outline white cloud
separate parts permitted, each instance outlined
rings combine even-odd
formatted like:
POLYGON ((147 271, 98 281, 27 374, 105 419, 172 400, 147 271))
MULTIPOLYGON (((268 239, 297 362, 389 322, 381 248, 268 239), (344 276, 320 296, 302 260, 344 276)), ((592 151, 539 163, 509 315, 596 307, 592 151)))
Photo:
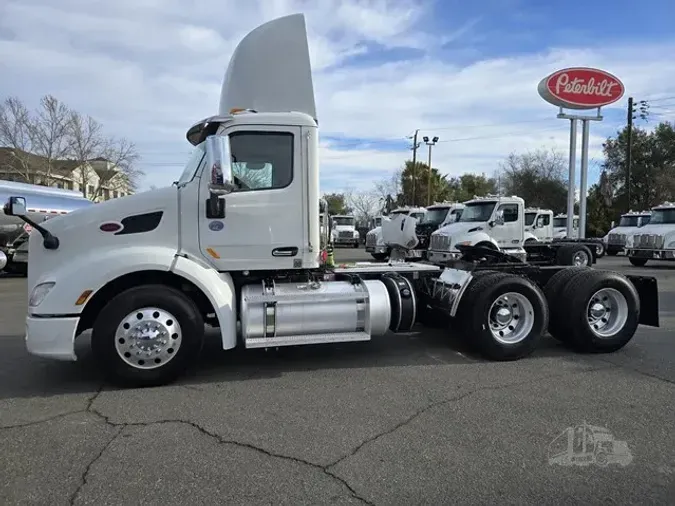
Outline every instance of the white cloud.
MULTIPOLYGON (((322 181, 328 191, 345 185, 363 187, 398 168, 410 154, 405 137, 421 127, 421 134, 438 135, 441 141, 433 148, 432 163, 444 173, 491 172, 508 152, 551 147, 567 152, 569 123, 555 119, 556 109, 540 100, 535 88, 541 77, 563 66, 586 65, 607 69, 623 79, 629 94, 639 97, 674 95, 675 67, 671 63, 675 42, 588 48, 543 48, 540 53, 488 59, 461 66, 438 56, 473 49, 466 42, 480 26, 474 19, 450 23, 438 37, 425 29, 425 18, 433 14, 430 0, 248 0, 198 1, 186 8, 184 0, 62 0, 58 3, 34 0, 5 0, 0 21, 0 60, 3 66, 0 96, 16 95, 33 105, 47 92, 55 95, 73 107, 99 119, 114 134, 136 140, 148 174, 144 186, 166 184, 179 174, 190 148, 183 134, 192 123, 216 112, 221 79, 231 51, 243 35, 263 21, 297 11, 306 12, 322 136, 322 181), (384 62, 374 49, 415 51, 420 57, 384 62), (358 147, 353 139, 343 144, 327 141, 332 138, 371 139, 371 144, 358 147)), ((605 122, 591 124, 591 159, 601 158, 601 141, 620 127, 625 100, 608 110, 605 122)), ((420 147, 418 159, 427 159, 427 146, 420 147)))

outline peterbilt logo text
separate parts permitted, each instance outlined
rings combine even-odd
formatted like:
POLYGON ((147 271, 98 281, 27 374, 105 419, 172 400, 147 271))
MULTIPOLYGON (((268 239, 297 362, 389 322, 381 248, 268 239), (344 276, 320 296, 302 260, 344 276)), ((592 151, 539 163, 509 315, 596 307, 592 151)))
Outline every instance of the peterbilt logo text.
POLYGON ((561 93, 583 95, 591 95, 610 98, 613 96, 612 89, 618 87, 618 83, 605 79, 596 83, 596 79, 592 77, 586 81, 578 77, 571 79, 567 73, 562 73, 555 82, 555 94, 560 95, 561 93))

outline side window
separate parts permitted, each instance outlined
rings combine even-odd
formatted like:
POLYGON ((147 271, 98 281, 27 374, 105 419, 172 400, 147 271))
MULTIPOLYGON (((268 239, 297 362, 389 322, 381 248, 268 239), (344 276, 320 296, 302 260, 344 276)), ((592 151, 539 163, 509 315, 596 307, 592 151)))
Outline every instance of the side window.
POLYGON ((284 132, 248 132, 242 131, 230 134, 230 147, 232 159, 232 172, 239 191, 266 190, 285 188, 293 181, 293 170, 294 134, 284 132))
POLYGON ((504 218, 504 222, 507 223, 517 221, 518 217, 518 204, 502 204, 498 209, 503 212, 504 218))
POLYGON ((537 227, 541 228, 542 227, 548 226, 550 223, 550 215, 539 215, 537 218, 537 227))

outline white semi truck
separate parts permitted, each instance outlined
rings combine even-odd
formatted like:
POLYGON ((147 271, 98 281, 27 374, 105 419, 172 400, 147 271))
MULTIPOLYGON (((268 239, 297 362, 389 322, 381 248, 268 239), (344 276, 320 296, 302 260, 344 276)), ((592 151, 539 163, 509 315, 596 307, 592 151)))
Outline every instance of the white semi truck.
POLYGON ((394 332, 409 332, 414 324, 444 321, 457 327, 483 355, 494 360, 515 360, 531 354, 547 330, 578 351, 613 352, 631 340, 639 324, 659 326, 658 305, 642 302, 658 300, 657 279, 586 268, 564 269, 532 265, 495 254, 490 262, 475 260, 474 253, 486 257, 480 248, 469 248, 457 264, 445 267, 397 260, 416 245, 415 220, 401 215, 383 221, 383 235, 393 254, 390 264, 364 262, 330 268, 322 263, 319 215, 319 139, 304 15, 292 15, 271 21, 250 32, 235 49, 225 76, 218 115, 202 120, 188 130, 187 139, 196 147, 179 180, 171 186, 112 200, 37 224, 28 218, 25 198, 11 195, 4 207, 7 215, 21 217, 35 228, 29 239, 28 293, 25 343, 30 354, 59 360, 76 361, 75 340, 89 328, 93 355, 109 378, 124 385, 144 386, 171 383, 196 361, 203 344, 205 321, 218 328, 223 349, 250 348, 365 341, 394 332), (259 170, 268 171, 272 177, 254 178, 259 170))
MULTIPOLYGON (((383 238, 381 225, 382 221, 382 217, 380 217, 380 223, 376 225, 374 229, 369 231, 366 235, 365 245, 365 249, 375 260, 382 261, 387 259, 390 254, 390 247, 386 245, 383 238)), ((404 206, 391 211, 388 217, 393 217, 399 215, 409 216, 418 222, 422 220, 426 213, 426 209, 421 207, 412 207, 404 206)))
POLYGON ((641 227, 636 232, 626 237, 626 254, 629 258, 630 263, 635 266, 644 266, 650 259, 671 261, 675 261, 675 202, 665 202, 652 208, 649 223, 641 227))
POLYGON ((530 244, 534 242, 549 243, 553 241, 553 211, 549 209, 527 208, 525 211, 525 221, 524 219, 525 232, 524 236, 525 244, 530 244))
POLYGON ((343 245, 347 245, 358 249, 360 239, 360 235, 356 228, 356 220, 355 216, 349 215, 333 215, 331 218, 332 227, 331 231, 332 237, 332 241, 336 246, 343 245))
POLYGON ((573 218, 572 229, 572 236, 570 237, 567 236, 567 220, 568 218, 566 214, 556 214, 553 219, 554 239, 573 239, 578 238, 579 232, 579 216, 575 214, 573 218))
POLYGON ((430 238, 432 233, 442 227, 455 222, 460 218, 464 205, 458 202, 445 201, 447 202, 437 202, 427 207, 424 217, 417 222, 416 229, 416 233, 419 243, 415 248, 408 251, 407 259, 426 259, 430 238))
MULTIPOLYGON (((32 184, 0 180, 0 202, 4 202, 11 196, 20 196, 25 199, 29 218, 34 221, 41 222, 52 217, 62 215, 77 209, 91 206, 93 202, 85 198, 81 192, 32 184)), ((7 215, 0 210, 0 272, 23 275, 27 274, 28 254, 28 248, 27 239, 32 227, 17 217, 7 215)))
POLYGON ((630 211, 622 215, 618 225, 610 230, 607 236, 606 245, 607 255, 614 256, 624 251, 626 244, 627 237, 637 232, 640 228, 649 223, 652 212, 647 211, 639 212, 630 211))
POLYGON ((477 197, 464 203, 464 208, 458 221, 445 226, 432 233, 427 258, 433 263, 442 265, 449 260, 455 260, 463 255, 462 247, 474 246, 483 249, 502 252, 523 261, 532 263, 583 266, 594 264, 598 256, 598 245, 602 245, 601 241, 572 239, 549 242, 530 241, 526 243, 525 218, 525 204, 522 198, 515 196, 488 195, 477 197))

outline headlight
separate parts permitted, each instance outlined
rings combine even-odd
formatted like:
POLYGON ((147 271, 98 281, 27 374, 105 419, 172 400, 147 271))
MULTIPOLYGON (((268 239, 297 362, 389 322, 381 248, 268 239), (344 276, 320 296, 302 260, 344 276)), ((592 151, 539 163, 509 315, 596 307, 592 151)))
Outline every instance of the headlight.
POLYGON ((45 282, 37 285, 32 291, 29 298, 29 307, 36 307, 41 304, 50 291, 55 286, 55 282, 45 282))

